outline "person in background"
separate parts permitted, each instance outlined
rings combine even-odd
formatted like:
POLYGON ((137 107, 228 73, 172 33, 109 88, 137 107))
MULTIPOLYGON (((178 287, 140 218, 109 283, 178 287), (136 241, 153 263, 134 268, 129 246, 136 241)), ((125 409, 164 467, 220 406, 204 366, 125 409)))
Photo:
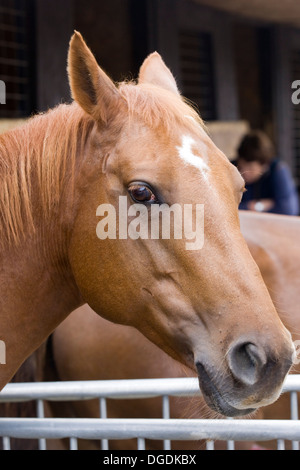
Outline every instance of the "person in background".
POLYGON ((299 204, 297 191, 288 167, 282 162, 275 158, 274 148, 268 136, 261 131, 252 131, 243 137, 238 148, 238 158, 236 164, 246 183, 246 189, 239 207, 242 210, 251 210, 261 212, 266 212, 290 215, 299 215, 299 204))

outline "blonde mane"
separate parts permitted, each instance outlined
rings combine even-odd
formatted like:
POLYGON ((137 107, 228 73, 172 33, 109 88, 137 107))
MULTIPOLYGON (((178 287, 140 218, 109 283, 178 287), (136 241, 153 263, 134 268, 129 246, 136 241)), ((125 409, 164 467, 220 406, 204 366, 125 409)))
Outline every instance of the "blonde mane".
MULTIPOLYGON (((33 208, 37 198, 44 216, 48 216, 53 208, 59 204, 62 192, 65 186, 67 177, 74 178, 76 157, 82 153, 95 121, 88 115, 75 102, 70 105, 63 104, 45 113, 33 117, 24 125, 0 136, 0 244, 17 244, 28 229, 32 233, 35 229, 33 213, 33 208)), ((137 115, 148 126, 155 129, 160 128, 167 132, 173 132, 179 124, 187 127, 203 125, 198 113, 187 104, 180 96, 158 87, 144 84, 137 85, 130 82, 119 84, 119 91, 127 105, 129 115, 137 115), (187 115, 194 119, 186 119, 187 115)), ((120 110, 116 110, 116 117, 124 121, 124 117, 120 110)))
POLYGON ((93 122, 75 103, 71 105, 60 105, 56 108, 45 113, 33 117, 25 124, 9 132, 0 135, 0 244, 11 243, 17 244, 26 231, 34 231, 33 207, 38 197, 45 218, 54 206, 59 204, 61 194, 66 182, 66 168, 72 168, 71 177, 74 173, 76 154, 82 150, 93 122), (33 181, 37 181, 37 185, 33 185, 33 181))

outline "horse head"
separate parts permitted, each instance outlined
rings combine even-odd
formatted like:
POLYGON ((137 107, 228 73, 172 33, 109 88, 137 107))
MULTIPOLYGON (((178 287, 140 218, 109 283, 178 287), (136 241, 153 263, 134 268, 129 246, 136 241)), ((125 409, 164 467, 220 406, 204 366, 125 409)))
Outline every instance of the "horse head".
POLYGON ((210 139, 199 116, 180 95, 174 78, 158 53, 151 54, 142 65, 137 83, 130 82, 115 85, 99 66, 78 32, 71 39, 68 65, 69 79, 74 100, 95 121, 78 176, 76 215, 69 248, 70 261, 74 277, 84 299, 98 314, 114 322, 134 326, 153 342, 174 358, 198 372, 200 386, 207 403, 214 409, 229 416, 242 415, 275 400, 279 395, 283 381, 291 365, 293 348, 290 334, 281 323, 259 271, 240 232, 238 208, 244 188, 244 181, 236 169, 210 139), (152 228, 166 216, 170 216, 171 234, 164 237, 162 226, 152 228))

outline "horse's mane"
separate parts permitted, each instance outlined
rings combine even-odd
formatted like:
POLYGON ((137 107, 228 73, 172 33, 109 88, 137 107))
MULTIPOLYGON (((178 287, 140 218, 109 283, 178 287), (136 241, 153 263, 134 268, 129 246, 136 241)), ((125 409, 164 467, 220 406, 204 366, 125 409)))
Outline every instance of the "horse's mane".
MULTIPOLYGON (((33 215, 34 198, 38 198, 44 216, 47 216, 55 205, 58 205, 66 182, 66 169, 70 178, 74 178, 76 156, 82 152, 94 122, 76 103, 62 104, 46 113, 37 115, 29 119, 27 123, 13 130, 0 135, 0 244, 10 243, 17 244, 25 230, 34 231, 35 227, 33 215), (32 183, 34 177, 38 184, 34 194, 32 183)), ((137 86, 132 82, 119 84, 119 92, 128 105, 129 115, 137 115, 150 127, 155 128, 159 127, 169 133, 174 131, 179 124, 189 127, 203 125, 198 113, 193 109, 180 97, 159 87, 143 84, 137 86), (194 119, 186 119, 187 115, 194 119)))
POLYGON ((44 114, 37 115, 29 119, 25 124, 10 131, 0 135, 0 241, 2 245, 6 242, 17 244, 25 230, 34 231, 33 207, 36 203, 35 198, 39 199, 44 216, 46 217, 54 206, 58 204, 66 182, 66 168, 72 169, 68 176, 73 178, 75 162, 77 152, 83 147, 93 123, 92 119, 81 110, 76 103, 70 105, 62 104, 44 114), (33 189, 32 182, 34 178, 38 182, 37 189, 33 189))

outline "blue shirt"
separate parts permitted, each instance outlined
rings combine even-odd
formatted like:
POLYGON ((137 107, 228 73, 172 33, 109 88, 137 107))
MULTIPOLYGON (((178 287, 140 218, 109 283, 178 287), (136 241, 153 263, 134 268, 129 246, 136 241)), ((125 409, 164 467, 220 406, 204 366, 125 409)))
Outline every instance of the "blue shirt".
POLYGON ((246 185, 246 191, 243 195, 242 201, 238 209, 247 210, 247 205, 250 200, 270 199, 274 200, 274 206, 267 212, 290 215, 299 215, 299 203, 297 191, 295 186, 289 169, 285 164, 274 158, 267 172, 264 173, 259 180, 254 183, 246 185))

